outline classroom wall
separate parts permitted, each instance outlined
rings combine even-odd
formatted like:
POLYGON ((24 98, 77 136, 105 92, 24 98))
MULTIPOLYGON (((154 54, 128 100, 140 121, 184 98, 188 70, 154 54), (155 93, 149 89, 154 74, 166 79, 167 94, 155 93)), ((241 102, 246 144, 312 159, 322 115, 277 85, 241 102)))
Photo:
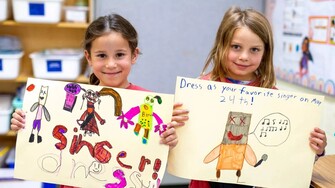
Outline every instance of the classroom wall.
POLYGON ((111 13, 116 13, 120 14, 129 20, 134 26, 139 34, 139 46, 143 54, 139 58, 131 73, 130 81, 134 83, 156 92, 173 93, 177 76, 193 77, 198 77, 201 71, 207 56, 214 42, 215 35, 223 15, 227 8, 233 5, 238 5, 244 8, 252 7, 263 12, 264 8, 263 0, 221 0, 201 1, 179 0, 144 0, 140 1, 132 0, 100 0, 96 2, 96 11, 95 16, 105 15, 111 13))

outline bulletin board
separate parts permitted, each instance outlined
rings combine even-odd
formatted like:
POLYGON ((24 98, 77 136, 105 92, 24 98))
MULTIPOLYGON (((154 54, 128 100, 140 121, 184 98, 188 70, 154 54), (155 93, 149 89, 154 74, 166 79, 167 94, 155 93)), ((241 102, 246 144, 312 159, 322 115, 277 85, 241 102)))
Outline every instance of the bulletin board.
POLYGON ((275 41, 275 69, 277 78, 325 93, 331 96, 335 96, 335 58, 334 54, 335 50, 335 1, 331 0, 286 0, 282 1, 276 0, 270 0, 266 2, 266 12, 269 19, 272 23, 275 41))

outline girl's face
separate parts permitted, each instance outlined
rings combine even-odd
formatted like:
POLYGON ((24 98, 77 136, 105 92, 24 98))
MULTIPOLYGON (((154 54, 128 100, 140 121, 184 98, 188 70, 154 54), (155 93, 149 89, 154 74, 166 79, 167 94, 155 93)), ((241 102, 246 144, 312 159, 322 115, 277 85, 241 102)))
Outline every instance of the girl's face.
POLYGON ((227 60, 225 63, 228 70, 227 77, 237 80, 241 80, 248 81, 256 79, 255 73, 261 62, 264 52, 264 44, 260 37, 259 37, 247 27, 238 28, 234 33, 229 49, 227 60))
POLYGON ((121 34, 117 32, 111 32, 109 33, 97 38, 92 42, 90 54, 85 50, 85 56, 89 64, 92 68, 93 73, 95 74, 100 81, 100 86, 105 86, 121 88, 125 88, 129 86, 128 77, 131 70, 131 66, 136 62, 138 56, 139 50, 137 48, 133 55, 132 53, 127 40, 123 38, 121 34))

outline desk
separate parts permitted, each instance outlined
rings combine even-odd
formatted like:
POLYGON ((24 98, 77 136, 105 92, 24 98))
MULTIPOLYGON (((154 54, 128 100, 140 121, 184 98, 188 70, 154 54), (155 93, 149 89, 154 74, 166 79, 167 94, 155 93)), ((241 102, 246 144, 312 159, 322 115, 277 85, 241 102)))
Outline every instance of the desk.
POLYGON ((314 166, 311 185, 316 188, 326 188, 335 187, 335 155, 326 155, 326 156, 319 158, 314 165, 314 166))

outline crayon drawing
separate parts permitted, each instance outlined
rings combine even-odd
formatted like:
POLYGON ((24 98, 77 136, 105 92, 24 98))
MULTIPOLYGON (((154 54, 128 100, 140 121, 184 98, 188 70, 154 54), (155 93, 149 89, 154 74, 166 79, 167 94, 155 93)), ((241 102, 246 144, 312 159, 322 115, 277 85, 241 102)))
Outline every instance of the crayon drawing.
POLYGON ((68 82, 54 81, 30 78, 28 80, 22 108, 26 115, 26 123, 33 126, 33 130, 23 129, 18 132, 16 147, 16 154, 14 174, 15 178, 81 187, 104 187, 108 188, 139 187, 149 187, 154 188, 159 187, 164 174, 168 155, 169 147, 160 143, 160 134, 166 130, 167 123, 171 121, 174 96, 169 94, 130 90, 97 86, 68 82), (28 141, 37 136, 38 145, 28 141), (142 136, 142 142, 138 140, 137 134, 142 136), (131 122, 138 116, 136 124, 131 122), (154 134, 149 134, 152 130, 154 134))
POLYGON ((46 104, 48 93, 48 86, 41 86, 40 93, 39 91, 38 97, 38 101, 33 104, 30 109, 31 113, 32 112, 36 110, 36 114, 35 118, 33 122, 31 133, 29 138, 29 142, 34 142, 35 138, 35 133, 36 135, 37 143, 43 142, 42 141, 42 136, 39 134, 42 127, 42 121, 43 115, 47 121, 50 121, 50 117, 51 119, 48 109, 46 108, 46 104))
POLYGON ((178 145, 169 153, 168 173, 182 178, 239 184, 261 187, 308 187, 311 180, 315 154, 309 145, 309 136, 314 127, 320 125, 321 113, 324 97, 322 96, 271 89, 262 88, 182 77, 178 77, 176 84, 175 100, 183 102, 183 108, 189 109, 189 119, 184 126, 178 128, 177 132, 179 140, 178 145))
POLYGON ((149 138, 149 134, 152 129, 153 123, 153 118, 157 123, 158 124, 154 126, 155 128, 154 132, 158 132, 160 134, 159 135, 166 130, 167 126, 166 124, 163 124, 163 122, 159 115, 154 112, 153 107, 156 100, 159 105, 160 103, 161 105, 162 101, 161 97, 157 95, 155 96, 147 95, 144 100, 144 103, 139 106, 133 107, 124 114, 123 114, 117 119, 121 119, 120 126, 120 127, 124 127, 126 129, 128 128, 128 124, 133 125, 134 125, 134 123, 131 119, 138 115, 138 120, 136 123, 134 130, 134 135, 138 136, 141 129, 143 129, 144 133, 142 137, 142 142, 143 144, 147 144, 149 138))
POLYGON ((224 135, 222 142, 211 151, 204 159, 204 163, 209 163, 218 158, 216 170, 216 177, 220 179, 220 170, 236 170, 236 176, 239 178, 241 175, 241 171, 243 166, 244 158, 249 165, 256 167, 260 165, 264 161, 268 158, 266 154, 263 155, 261 160, 257 161, 256 155, 249 144, 248 146, 248 140, 249 130, 251 118, 251 114, 248 114, 240 112, 229 112, 224 135))

